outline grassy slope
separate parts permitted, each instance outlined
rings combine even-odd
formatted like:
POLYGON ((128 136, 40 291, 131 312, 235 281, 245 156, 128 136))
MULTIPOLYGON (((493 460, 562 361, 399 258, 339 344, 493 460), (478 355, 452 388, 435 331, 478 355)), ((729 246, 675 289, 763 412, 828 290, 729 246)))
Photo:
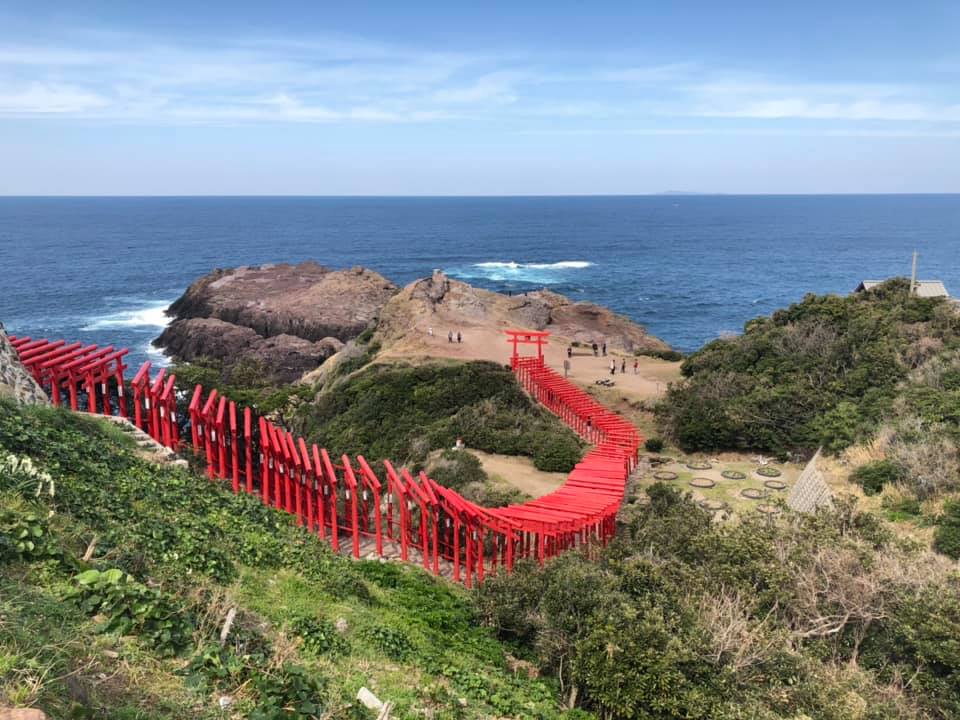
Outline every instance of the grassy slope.
POLYGON ((421 463, 432 450, 451 447, 459 435, 469 447, 489 452, 531 457, 540 470, 569 472, 582 455, 583 446, 573 432, 527 396, 508 369, 490 362, 438 362, 414 366, 405 364, 371 364, 324 391, 315 402, 301 406, 297 417, 304 436, 340 453, 363 453, 370 459, 386 458, 403 463, 421 463))
POLYGON ((559 717, 555 689, 543 681, 519 677, 507 669, 504 647, 476 624, 467 594, 411 567, 349 560, 332 555, 327 546, 291 525, 288 517, 180 469, 155 467, 137 458, 132 445, 115 430, 85 418, 43 409, 20 409, 3 403, 0 407, 0 451, 31 459, 55 479, 55 495, 35 495, 38 479, 25 470, 0 470, 0 703, 38 706, 54 716, 121 718, 184 717, 373 717, 367 710, 350 706, 360 685, 397 704, 394 718, 421 716, 427 708, 437 717, 559 717), (138 592, 139 604, 115 631, 103 632, 104 626, 120 618, 118 607, 86 611, 70 595, 77 587, 76 575, 91 569, 119 568, 133 577, 106 591, 138 592), (221 651, 215 642, 228 607, 240 608, 227 647, 221 651), (17 550, 15 540, 27 526, 34 548, 17 550), (235 700, 227 714, 218 709, 216 700, 225 693, 235 700), (305 698, 318 701, 318 709, 298 715, 290 708, 307 707, 305 698), (81 559, 93 537, 99 538, 90 562, 81 559), (342 618, 348 623, 345 634, 333 630, 333 622, 342 618), (173 631, 173 640, 164 642, 163 627, 173 631))

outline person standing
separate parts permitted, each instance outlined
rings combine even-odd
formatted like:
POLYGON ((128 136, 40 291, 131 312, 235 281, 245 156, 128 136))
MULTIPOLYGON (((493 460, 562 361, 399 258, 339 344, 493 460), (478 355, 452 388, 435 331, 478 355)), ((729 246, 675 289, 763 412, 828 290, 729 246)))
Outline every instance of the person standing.
POLYGON ((621 374, 625 374, 626 368, 626 361, 624 358, 621 363, 621 374))
POLYGON ((448 342, 451 343, 453 342, 453 334, 452 330, 450 331, 448 331, 448 342))
POLYGON ((609 367, 611 376, 615 375, 616 369, 616 365, 615 360, 611 359, 609 367))
POLYGON ((592 342, 592 348, 594 356, 598 356, 598 346, 596 342, 592 342))
POLYGON ((568 377, 571 365, 570 359, 569 358, 564 360, 564 365, 563 363, 564 371, 564 377, 568 377))
POLYGON ((633 365, 633 372, 636 376, 638 373, 638 361, 639 360, 635 359, 633 365))
POLYGON ((428 336, 432 338, 433 336, 433 330, 432 326, 430 327, 428 327, 428 336))
POLYGON ((457 335, 457 342, 459 345, 462 341, 462 336, 460 332, 458 330, 457 335))
POLYGON ((603 356, 607 356, 607 345, 605 341, 604 341, 602 345, 602 354, 603 356))
POLYGON ((567 357, 568 359, 572 357, 572 346, 568 346, 567 351, 567 357))

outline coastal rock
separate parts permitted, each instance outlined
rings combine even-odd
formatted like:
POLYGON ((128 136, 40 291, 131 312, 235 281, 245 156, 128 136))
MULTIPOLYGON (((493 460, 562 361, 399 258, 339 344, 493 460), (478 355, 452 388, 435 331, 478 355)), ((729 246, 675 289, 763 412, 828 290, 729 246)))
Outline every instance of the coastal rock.
POLYGON ((0 326, 0 398, 9 398, 19 403, 28 404, 49 404, 48 398, 29 372, 20 363, 16 351, 10 343, 1 324, 0 326))
POLYGON ((321 365, 325 360, 341 350, 345 342, 360 335, 377 317, 382 307, 397 291, 397 287, 378 273, 357 267, 347 270, 332 270, 312 261, 296 265, 284 264, 218 270, 194 282, 166 312, 176 318, 154 343, 178 359, 189 361, 205 358, 221 361, 227 371, 245 358, 259 364, 272 382, 291 383, 321 365))
POLYGON ((437 271, 429 278, 413 282, 398 293, 386 304, 381 312, 376 338, 386 347, 408 344, 434 328, 442 335, 449 329, 466 333, 480 329, 497 331, 509 328, 548 330, 556 337, 569 341, 607 343, 609 349, 628 353, 671 350, 668 344, 648 333, 644 327, 599 305, 575 301, 547 289, 518 295, 506 295, 478 288, 449 278, 437 271))
POLYGON ((330 336, 344 342, 357 336, 376 318, 381 308, 398 290, 394 284, 376 272, 357 267, 349 270, 332 270, 312 261, 295 265, 285 264, 242 267, 216 271, 194 282, 182 296, 170 306, 168 313, 179 319, 198 318, 213 318, 254 330, 261 337, 290 335, 314 342, 330 336))
POLYGON ((297 380, 305 373, 314 370, 343 347, 343 342, 330 336, 314 342, 288 334, 283 334, 266 338, 260 336, 254 330, 217 319, 207 318, 193 318, 174 321, 156 341, 175 357, 187 360, 206 358, 221 361, 226 368, 234 367, 241 359, 252 361, 263 368, 264 372, 276 382, 287 383, 297 380))

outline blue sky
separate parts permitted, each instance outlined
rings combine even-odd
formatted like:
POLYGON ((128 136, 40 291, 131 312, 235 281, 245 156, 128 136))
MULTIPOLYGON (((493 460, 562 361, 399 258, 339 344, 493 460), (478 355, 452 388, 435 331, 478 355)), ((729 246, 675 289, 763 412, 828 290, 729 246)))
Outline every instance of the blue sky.
POLYGON ((960 2, 562 2, 406 3, 238 2, 0 2, 0 194, 557 194, 652 193, 670 190, 741 193, 878 192, 960 192, 960 2))

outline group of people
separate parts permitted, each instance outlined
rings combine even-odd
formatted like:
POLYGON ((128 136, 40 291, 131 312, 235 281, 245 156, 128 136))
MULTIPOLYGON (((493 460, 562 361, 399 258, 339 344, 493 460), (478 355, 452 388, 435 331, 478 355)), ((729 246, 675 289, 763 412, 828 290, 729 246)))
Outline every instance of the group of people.
MULTIPOLYGON (((455 339, 457 343, 462 343, 462 335, 460 331, 457 331, 454 335, 454 333, 451 329, 448 333, 448 342, 453 343, 455 339)), ((428 327, 428 336, 432 338, 434 334, 432 327, 428 327)))
MULTIPOLYGON (((593 356, 598 357, 602 351, 602 356, 607 356, 607 345, 605 341, 600 346, 595 342, 592 343, 593 356)), ((569 345, 567 349, 567 358, 564 362, 565 375, 567 375, 571 367, 570 363, 573 353, 573 346, 569 345)), ((617 363, 615 359, 611 359, 609 365, 610 375, 616 375, 617 363)), ((620 364, 620 372, 625 375, 627 366, 626 359, 622 358, 620 364)), ((639 374, 639 361, 634 358, 633 365, 633 374, 639 374)))
MULTIPOLYGON (((615 376, 616 372, 616 360, 611 359, 609 364, 610 374, 615 376)), ((627 364, 625 358, 621 360, 620 370, 621 374, 625 374, 627 364)), ((633 367, 633 373, 638 375, 639 369, 639 361, 634 358, 633 367)))

